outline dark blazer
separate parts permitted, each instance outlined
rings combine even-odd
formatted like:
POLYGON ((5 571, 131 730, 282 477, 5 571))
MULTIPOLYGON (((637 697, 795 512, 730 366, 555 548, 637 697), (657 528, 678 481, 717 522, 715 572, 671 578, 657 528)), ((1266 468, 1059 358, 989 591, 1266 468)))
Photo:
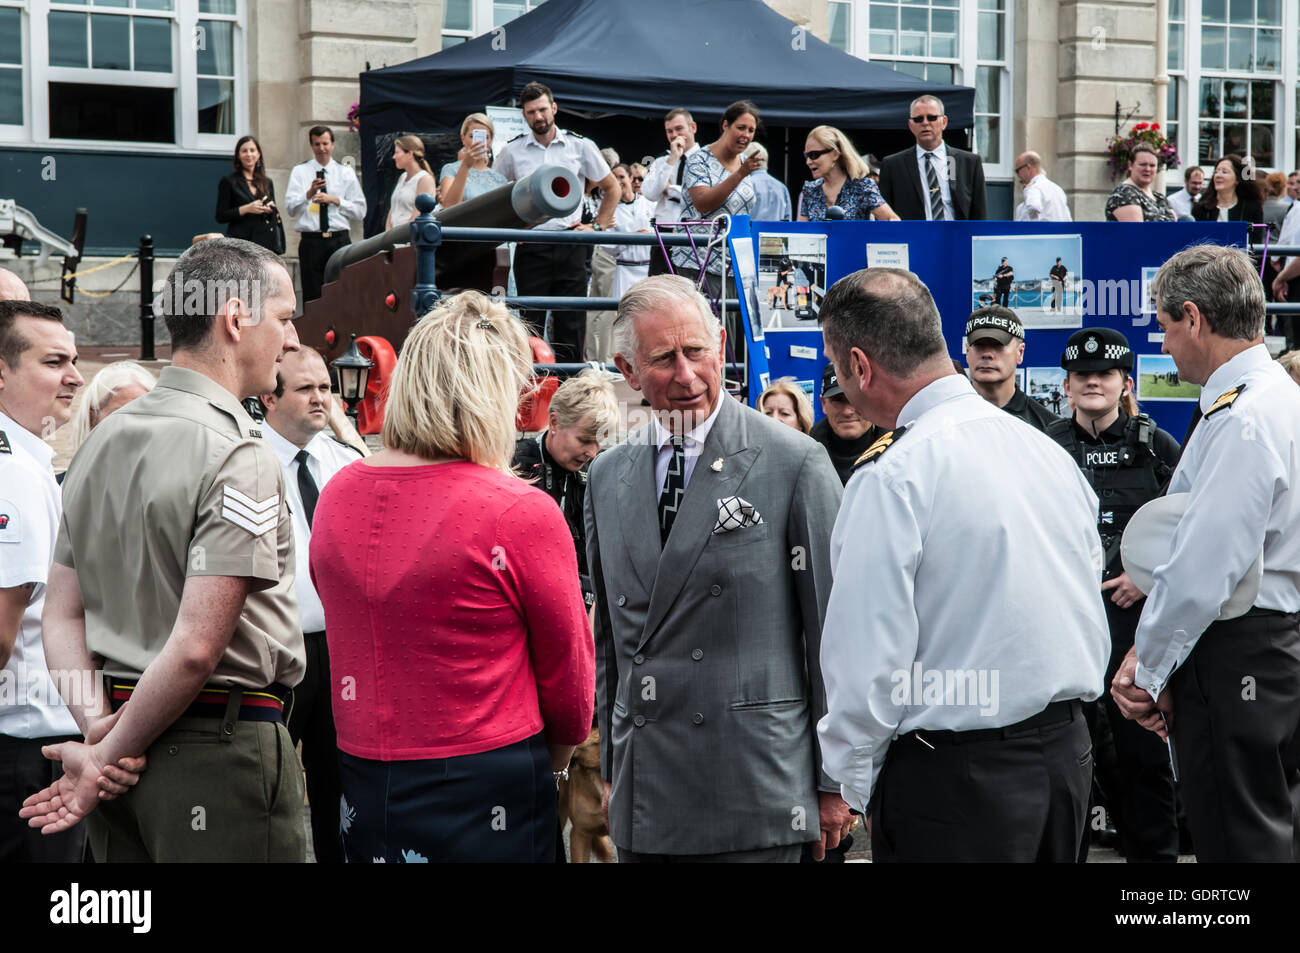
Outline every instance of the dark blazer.
MULTIPOLYGON (((277 236, 276 232, 277 214, 261 215, 240 215, 238 208, 254 200, 241 171, 220 178, 215 217, 218 223, 227 225, 227 236, 251 241, 277 252, 276 243, 277 236)), ((274 186, 268 177, 269 198, 275 202, 274 186)))
POLYGON ((609 810, 610 834, 618 847, 645 853, 702 854, 749 850, 806 842, 818 838, 818 790, 839 792, 822 768, 816 726, 827 710, 819 657, 821 631, 830 590, 830 537, 843 489, 825 449, 813 440, 746 407, 726 394, 688 485, 666 547, 660 548, 653 443, 644 430, 593 459, 585 503, 588 561, 597 598, 595 635, 602 777, 612 782, 609 810), (763 522, 714 535, 721 501, 737 495, 755 507, 763 522))
MULTIPOLYGON (((1241 221, 1256 224, 1265 222, 1262 204, 1257 201, 1239 196, 1237 203, 1228 213, 1228 220, 1234 222, 1241 221)), ((1193 218, 1198 221, 1216 221, 1218 214, 1217 205, 1207 207, 1198 201, 1192 208, 1193 218)), ((1254 239, 1262 241, 1262 228, 1260 234, 1254 239)), ((1214 190, 1210 188, 1211 196, 1214 190)))
MULTIPOLYGON (((903 220, 926 220, 926 208, 929 203, 928 185, 924 184, 917 165, 915 146, 888 156, 882 162, 879 186, 884 199, 903 220)), ((984 220, 987 216, 984 174, 979 156, 944 143, 946 151, 953 162, 953 174, 949 184, 955 218, 959 220, 984 220)))

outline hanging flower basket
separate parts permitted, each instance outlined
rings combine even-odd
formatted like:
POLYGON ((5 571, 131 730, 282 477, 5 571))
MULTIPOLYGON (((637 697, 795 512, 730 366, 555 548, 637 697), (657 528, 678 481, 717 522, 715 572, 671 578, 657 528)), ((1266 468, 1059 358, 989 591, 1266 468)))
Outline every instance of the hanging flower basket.
POLYGON ((354 102, 348 111, 347 118, 351 131, 359 131, 360 126, 359 115, 359 102, 354 102))
POLYGON ((1139 144, 1149 145, 1155 150, 1163 167, 1170 169, 1178 168, 1181 162, 1176 148, 1172 141, 1164 136, 1158 123, 1142 123, 1135 124, 1127 135, 1108 137, 1106 152, 1111 170, 1111 177, 1113 181, 1126 175, 1134 148, 1139 144))

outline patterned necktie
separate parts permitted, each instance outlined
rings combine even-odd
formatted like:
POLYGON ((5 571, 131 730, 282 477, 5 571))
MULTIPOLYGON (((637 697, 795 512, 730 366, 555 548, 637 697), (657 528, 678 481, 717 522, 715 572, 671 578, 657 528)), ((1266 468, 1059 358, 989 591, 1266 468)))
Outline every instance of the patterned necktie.
MULTIPOLYGON (((318 201, 320 230, 322 234, 330 232, 329 219, 329 204, 318 201)), ((323 181, 325 178, 325 171, 322 167, 319 172, 319 176, 323 181)), ((322 193, 327 192, 323 188, 322 193)))
POLYGON ((311 528, 319 493, 318 488, 310 472, 308 465, 309 456, 306 450, 301 450, 295 455, 295 460, 298 464, 297 475, 297 481, 304 508, 305 515, 309 528, 311 528))
POLYGON ((944 207, 940 182, 935 165, 936 155, 932 152, 926 152, 927 161, 926 165, 931 214, 932 220, 936 221, 945 220, 944 207))
POLYGON ((681 437, 672 437, 673 453, 669 465, 664 485, 658 504, 661 539, 661 545, 665 545, 669 535, 684 493, 685 483, 684 475, 685 463, 684 445, 681 437))

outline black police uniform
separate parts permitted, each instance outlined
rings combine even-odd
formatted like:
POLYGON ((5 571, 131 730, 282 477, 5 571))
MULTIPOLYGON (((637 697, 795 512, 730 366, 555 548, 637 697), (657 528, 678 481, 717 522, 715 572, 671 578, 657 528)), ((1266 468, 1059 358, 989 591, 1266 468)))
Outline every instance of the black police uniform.
MULTIPOLYGON (((1178 834, 1175 790, 1167 750, 1158 736, 1122 716, 1107 689, 1099 700, 1085 706, 1094 737, 1096 783, 1110 811, 1123 855, 1131 862, 1177 862, 1178 834)), ((1119 553, 1121 534, 1135 511, 1163 492, 1180 454, 1178 442, 1144 415, 1132 418, 1122 411, 1115 422, 1095 434, 1072 418, 1054 421, 1045 432, 1073 456, 1099 498, 1098 528, 1105 552, 1105 580, 1122 575, 1119 553)), ((1086 329, 1071 337, 1061 366, 1076 371, 1118 367, 1128 373, 1133 356, 1123 335, 1109 329, 1086 329)), ((1113 645, 1105 679, 1107 688, 1132 645, 1142 610, 1142 599, 1125 610, 1117 606, 1106 592, 1104 601, 1113 645)))
POLYGON ((1044 431, 1052 424, 1062 419, 1050 411, 1039 401, 1030 397, 1017 386, 1011 399, 1001 409, 1022 420, 1039 430, 1044 431))

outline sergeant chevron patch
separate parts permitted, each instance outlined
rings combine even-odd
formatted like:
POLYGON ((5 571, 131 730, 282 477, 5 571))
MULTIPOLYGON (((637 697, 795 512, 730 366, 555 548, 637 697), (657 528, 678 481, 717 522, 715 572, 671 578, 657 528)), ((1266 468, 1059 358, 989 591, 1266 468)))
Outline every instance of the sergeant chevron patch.
POLYGON ((227 484, 222 487, 222 517, 244 529, 254 536, 259 536, 278 525, 280 497, 278 493, 263 501, 257 501, 227 484))

